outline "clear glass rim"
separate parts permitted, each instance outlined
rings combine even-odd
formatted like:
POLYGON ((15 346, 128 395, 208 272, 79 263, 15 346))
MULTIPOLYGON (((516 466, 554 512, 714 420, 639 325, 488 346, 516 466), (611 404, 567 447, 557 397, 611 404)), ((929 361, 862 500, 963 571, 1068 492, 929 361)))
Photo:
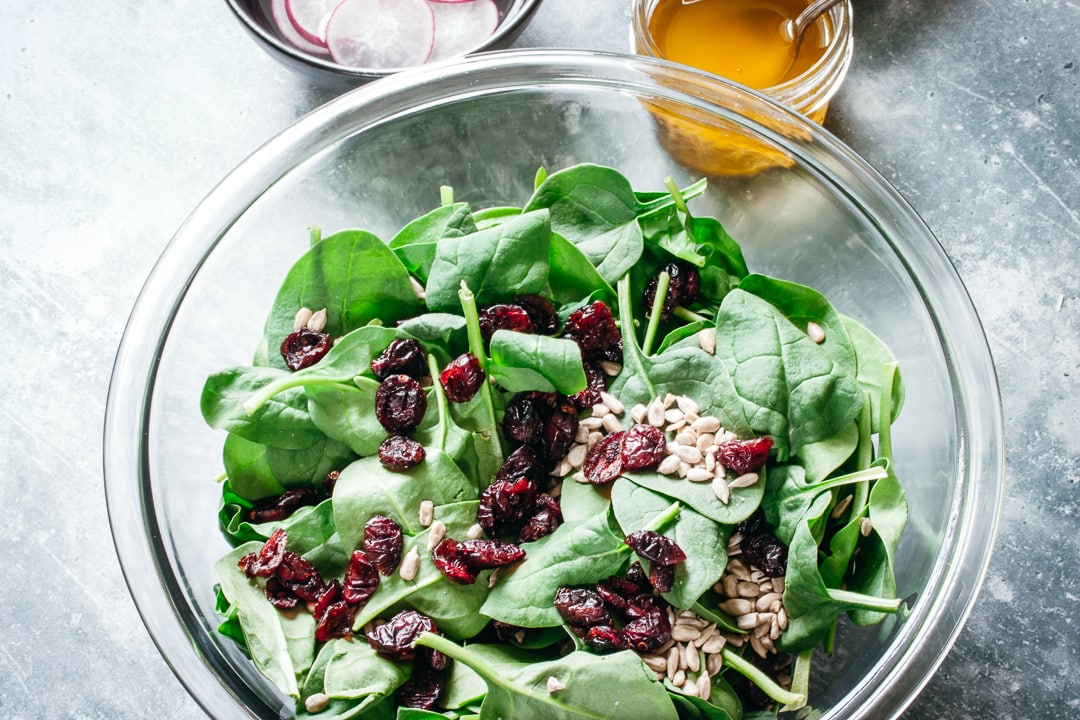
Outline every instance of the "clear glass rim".
POLYGON ((945 251, 904 199, 869 165, 821 127, 759 93, 657 58, 621 54, 548 50, 516 50, 481 54, 456 63, 406 71, 349 92, 305 116, 253 153, 213 189, 176 232, 150 274, 134 306, 116 355, 106 407, 103 457, 107 506, 118 557, 137 610, 167 663, 193 697, 212 718, 251 718, 253 711, 279 717, 283 708, 269 708, 250 691, 228 687, 221 676, 235 676, 225 659, 198 637, 201 630, 191 607, 175 601, 183 583, 172 566, 153 509, 146 426, 160 354, 175 315, 194 276, 209 253, 248 206, 236 205, 236 197, 251 201, 310 155, 333 145, 356 129, 413 109, 475 92, 547 85, 595 86, 665 97, 735 121, 775 141, 878 222, 884 237, 916 283, 926 307, 948 315, 932 313, 956 391, 955 412, 966 434, 960 439, 961 473, 954 500, 954 523, 922 595, 885 655, 826 717, 897 718, 932 676, 956 638, 973 605, 988 564, 999 513, 1004 468, 1001 402, 989 347, 971 300, 945 251), (737 95, 764 117, 783 117, 808 139, 794 141, 707 98, 737 95), (687 91, 695 87, 713 91, 705 94, 687 91))

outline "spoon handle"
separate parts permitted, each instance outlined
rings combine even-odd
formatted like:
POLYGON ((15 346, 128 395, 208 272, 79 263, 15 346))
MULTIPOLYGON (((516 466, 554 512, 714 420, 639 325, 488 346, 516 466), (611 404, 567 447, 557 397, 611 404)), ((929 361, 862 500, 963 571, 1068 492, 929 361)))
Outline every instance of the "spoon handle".
POLYGON ((806 27, 808 26, 822 14, 827 10, 842 1, 840 0, 815 0, 800 13, 792 23, 786 26, 785 30, 791 34, 790 40, 797 44, 806 27))

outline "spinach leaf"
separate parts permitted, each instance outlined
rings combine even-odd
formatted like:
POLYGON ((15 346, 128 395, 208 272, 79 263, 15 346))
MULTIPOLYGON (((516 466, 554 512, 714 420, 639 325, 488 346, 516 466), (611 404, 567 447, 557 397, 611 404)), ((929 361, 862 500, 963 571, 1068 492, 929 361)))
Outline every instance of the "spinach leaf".
MULTIPOLYGON (((671 592, 664 594, 664 598, 677 608, 688 609, 721 577, 727 562, 726 547, 732 529, 695 512, 691 507, 684 507, 674 524, 662 532, 686 553, 687 559, 676 567, 674 587, 671 592)), ((673 499, 623 479, 614 482, 611 489, 612 508, 624 535, 645 528, 651 520, 671 506, 673 499)))
MULTIPOLYGON (((416 643, 432 648, 469 667, 485 681, 488 691, 482 703, 480 717, 484 720, 503 718, 543 718, 547 720, 604 719, 618 716, 621 720, 675 720, 678 716, 667 694, 634 652, 625 651, 604 656, 578 650, 555 660, 539 661, 525 654, 518 663, 504 662, 496 668, 490 662, 484 645, 460 646, 440 636, 424 633, 416 643), (547 682, 552 676, 566 685, 564 689, 553 693, 548 691, 547 682)), ((509 652, 500 646, 492 650, 496 657, 505 658, 509 652)))
POLYGON ((662 249, 672 256, 700 267, 705 264, 706 257, 698 249, 698 242, 689 232, 677 208, 670 205, 640 216, 639 220, 645 242, 662 249))
POLYGON ((466 321, 461 315, 446 313, 425 313, 403 321, 396 328, 428 346, 434 345, 444 348, 450 357, 456 357, 467 349, 466 321))
POLYGON ((478 229, 485 229, 502 223, 507 218, 522 214, 521 208, 510 206, 496 206, 479 210, 473 212, 473 219, 478 229))
MULTIPOLYGON (((267 445, 249 441, 229 432, 226 438, 223 449, 223 466, 233 492, 239 497, 252 501, 279 495, 287 489, 284 482, 275 476, 267 458, 267 445)), ((298 451, 303 453, 306 448, 298 451)))
POLYGON ((503 573, 480 610, 484 616, 525 628, 553 627, 561 624, 561 619, 553 604, 556 591, 560 586, 584 584, 601 580, 617 573, 630 557, 630 550, 623 542, 623 536, 606 510, 584 520, 566 521, 552 534, 521 546, 528 552, 526 558, 509 572, 503 573))
POLYGON ((367 642, 336 639, 330 641, 319 655, 327 654, 326 664, 322 670, 323 692, 333 698, 362 699, 364 706, 372 705, 383 697, 389 696, 409 678, 410 672, 407 664, 393 662, 380 657, 367 642))
POLYGON ((806 444, 831 437, 848 426, 857 415, 863 399, 858 383, 840 367, 829 353, 819 346, 772 304, 746 291, 736 289, 725 297, 716 319, 716 358, 726 366, 738 399, 754 430, 772 436, 779 459, 783 460, 806 444))
POLYGON ((364 522, 373 515, 379 514, 387 516, 399 524, 406 533, 415 535, 425 531, 418 518, 419 507, 423 500, 431 500, 436 506, 478 499, 478 491, 475 483, 465 476, 450 457, 437 449, 431 449, 422 463, 409 471, 401 473, 389 470, 374 456, 359 459, 342 470, 335 487, 333 496, 334 520, 344 547, 348 549, 358 547, 362 539, 364 522))
POLYGON ((222 593, 234 609, 244 634, 244 641, 251 659, 262 674, 284 693, 295 698, 299 697, 298 677, 307 671, 314 659, 315 651, 315 620, 309 613, 284 614, 279 611, 268 601, 262 588, 247 578, 237 564, 242 556, 260 549, 262 543, 254 542, 242 545, 222 557, 215 565, 222 593))
POLYGON ((706 328, 711 326, 711 322, 703 321, 693 321, 677 327, 666 334, 657 351, 657 354, 661 354, 680 343, 688 341, 698 344, 697 333, 706 328))
POLYGON ((356 454, 362 456, 374 455, 387 435, 385 428, 379 423, 375 414, 375 398, 380 383, 368 377, 358 376, 348 383, 314 384, 306 386, 305 391, 308 397, 308 410, 313 422, 328 437, 347 446, 356 454))
POLYGON ((621 476, 634 484, 652 491, 679 500, 698 514, 716 523, 733 525, 750 516, 759 506, 765 493, 766 482, 763 478, 749 487, 732 490, 728 504, 722 503, 713 491, 710 483, 694 483, 678 477, 662 475, 656 472, 635 472, 621 476))
POLYGON ((233 491, 239 496, 252 501, 277 495, 291 487, 321 484, 329 472, 340 468, 356 457, 347 446, 325 437, 306 448, 291 450, 254 443, 230 433, 226 438, 223 451, 223 465, 233 491))
POLYGON ((549 245, 551 230, 547 211, 540 210, 509 218, 505 223, 463 237, 442 239, 438 244, 426 287, 427 306, 433 311, 454 312, 461 308, 458 292, 463 281, 471 289, 480 305, 512 299, 516 295, 542 292, 547 285, 549 245))
POLYGON ((577 522, 590 520, 595 516, 606 513, 610 506, 610 487, 570 481, 564 481, 560 498, 560 503, 563 517, 565 522, 577 522))
POLYGON ((263 347, 257 355, 256 364, 285 369, 284 361, 276 349, 293 330, 294 316, 302 306, 315 310, 327 308, 326 332, 334 336, 342 336, 377 319, 388 325, 400 318, 418 315, 423 306, 414 289, 408 271, 390 248, 374 234, 360 230, 346 230, 327 237, 314 244, 291 268, 277 294, 264 330, 263 347))
POLYGON ((572 340, 501 330, 497 330, 490 339, 490 362, 487 366, 489 374, 507 391, 513 393, 528 391, 553 392, 571 395, 585 388, 587 380, 582 365, 580 346, 572 340))
POLYGON ((874 334, 854 319, 844 316, 842 319, 855 350, 858 369, 857 378, 860 385, 868 391, 872 407, 873 432, 881 432, 881 409, 883 400, 888 400, 891 411, 888 422, 894 422, 899 415, 904 401, 904 386, 898 369, 889 374, 889 386, 887 392, 882 383, 888 367, 896 368, 896 360, 887 346, 874 334))
POLYGON ((859 432, 857 422, 852 422, 849 426, 830 438, 811 443, 804 444, 799 450, 796 459, 804 469, 808 482, 817 482, 832 474, 853 456, 859 441, 859 432))
POLYGON ((325 437, 312 421, 307 410, 307 398, 302 390, 292 389, 276 394, 250 413, 244 405, 253 396, 272 384, 288 376, 286 371, 262 367, 234 367, 211 375, 204 385, 200 400, 200 408, 204 419, 210 427, 225 430, 251 442, 287 449, 303 449, 311 446, 325 437))
POLYGON ((590 302, 597 299, 608 301, 615 297, 615 293, 608 281, 601 276, 592 262, 581 249, 554 231, 551 236, 549 252, 549 298, 560 304, 575 303, 584 298, 590 298, 590 302))
POLYGON ((743 720, 742 702, 735 691, 720 673, 712 678, 712 684, 709 701, 698 697, 688 696, 669 688, 669 694, 679 712, 680 720, 743 720))
POLYGON ((252 530, 246 521, 248 511, 253 507, 253 503, 238 495, 232 491, 229 481, 225 480, 222 484, 222 500, 218 515, 219 525, 233 545, 263 539, 252 530))
POLYGON ((437 242, 444 237, 458 237, 476 232, 477 228, 468 203, 454 203, 441 206, 405 225, 387 244, 405 267, 423 283, 426 283, 436 252, 437 242))
POLYGON ((635 264, 641 255, 643 246, 642 232, 637 220, 639 206, 629 182, 617 171, 603 166, 582 164, 552 174, 537 188, 524 209, 526 213, 544 208, 550 211, 552 230, 578 247, 608 284, 613 284, 635 264))

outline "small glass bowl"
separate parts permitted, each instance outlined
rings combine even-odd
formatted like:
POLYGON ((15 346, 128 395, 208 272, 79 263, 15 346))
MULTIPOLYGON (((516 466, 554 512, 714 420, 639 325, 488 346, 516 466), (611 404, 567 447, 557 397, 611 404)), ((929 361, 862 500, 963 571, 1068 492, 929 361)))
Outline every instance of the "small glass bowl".
POLYGON ((810 702, 826 720, 897 718, 939 666, 969 613, 989 562, 1003 484, 1002 410, 990 353, 973 306, 946 254, 910 206, 864 161, 818 126, 755 92, 656 58, 583 52, 511 51, 401 73, 346 94, 309 114, 258 150, 214 188, 180 228, 153 269, 130 316, 111 377, 104 434, 105 491, 116 549, 134 602, 163 657, 202 708, 217 720, 291 718, 294 709, 233 642, 217 633, 214 562, 230 548, 218 528, 222 434, 205 426, 198 401, 205 377, 223 367, 249 363, 280 280, 309 243, 309 225, 329 231, 362 226, 386 239, 406 221, 439 204, 439 185, 452 185, 457 199, 477 205, 520 205, 530 196, 538 166, 553 170, 583 161, 616 167, 638 188, 662 188, 666 175, 683 187, 699 176, 667 151, 654 118, 655 107, 689 116, 701 127, 734 127, 788 160, 787 165, 744 177, 712 181, 693 207, 721 219, 755 271, 817 287, 844 313, 862 322, 895 350, 908 395, 893 434, 895 467, 904 484, 912 518, 894 561, 899 595, 911 604, 908 614, 862 631, 842 623, 834 655, 815 660, 810 702))
MULTIPOLYGON (((853 51, 852 8, 850 0, 846 0, 832 8, 816 21, 821 25, 825 39, 825 50, 821 58, 802 74, 787 81, 768 87, 757 89, 762 93, 819 123, 824 121, 830 100, 839 88, 850 65, 853 51)), ((650 20, 659 0, 635 0, 632 12, 632 50, 640 54, 655 57, 664 57, 651 34, 649 27, 650 20)))

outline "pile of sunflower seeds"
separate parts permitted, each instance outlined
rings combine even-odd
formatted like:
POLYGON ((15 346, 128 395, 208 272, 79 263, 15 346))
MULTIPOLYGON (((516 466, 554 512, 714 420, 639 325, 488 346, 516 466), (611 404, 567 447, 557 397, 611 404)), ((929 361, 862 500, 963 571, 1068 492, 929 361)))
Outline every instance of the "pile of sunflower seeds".
POLYGON ((747 566, 740 558, 740 545, 743 539, 741 533, 733 533, 728 544, 728 560, 724 573, 713 589, 727 599, 717 607, 735 619, 737 626, 748 634, 727 634, 727 640, 734 646, 741 646, 748 641, 755 654, 763 658, 776 651, 774 643, 788 626, 788 618, 783 605, 784 577, 769 578, 762 571, 747 566))
POLYGON ((668 606, 667 612, 672 631, 672 638, 654 652, 642 654, 642 660, 655 674, 658 680, 667 679, 685 694, 700 697, 707 700, 711 696, 712 679, 723 667, 722 651, 727 642, 725 635, 716 626, 689 610, 675 610, 668 606))

